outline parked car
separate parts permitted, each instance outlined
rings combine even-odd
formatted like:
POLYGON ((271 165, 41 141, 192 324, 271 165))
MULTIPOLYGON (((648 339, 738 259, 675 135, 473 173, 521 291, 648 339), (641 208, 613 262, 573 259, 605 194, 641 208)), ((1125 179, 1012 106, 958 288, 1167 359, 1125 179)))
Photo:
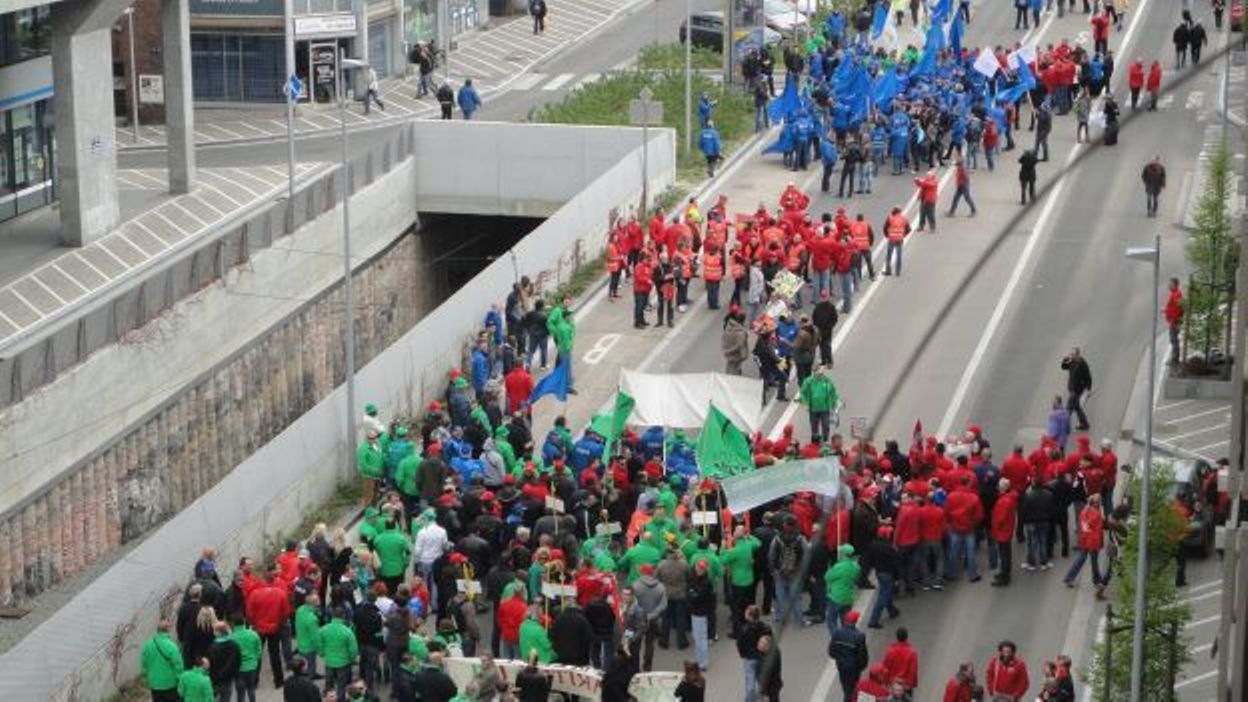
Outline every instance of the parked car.
MULTIPOLYGON (((724 13, 720 11, 706 11, 693 14, 691 18, 693 27, 692 38, 694 47, 701 47, 716 51, 722 51, 724 27, 724 13)), ((738 57, 744 56, 750 49, 760 47, 760 31, 756 28, 737 28, 734 34, 736 45, 736 53, 738 57)), ((782 36, 773 29, 765 28, 761 30, 761 42, 768 46, 778 44, 782 36)), ((677 35, 682 46, 686 38, 686 24, 682 21, 677 35)))
POLYGON ((766 25, 771 28, 783 34, 791 34, 801 30, 806 30, 809 25, 809 17, 794 5, 784 0, 765 0, 763 7, 766 25))
POLYGON ((1190 514, 1186 536, 1181 544, 1182 548, 1207 556, 1213 552, 1215 540, 1215 529, 1214 506, 1208 498, 1211 485, 1216 496, 1216 482, 1212 479, 1215 473, 1214 467, 1204 460, 1184 458, 1173 460, 1174 482, 1172 489, 1172 497, 1184 503, 1190 514))

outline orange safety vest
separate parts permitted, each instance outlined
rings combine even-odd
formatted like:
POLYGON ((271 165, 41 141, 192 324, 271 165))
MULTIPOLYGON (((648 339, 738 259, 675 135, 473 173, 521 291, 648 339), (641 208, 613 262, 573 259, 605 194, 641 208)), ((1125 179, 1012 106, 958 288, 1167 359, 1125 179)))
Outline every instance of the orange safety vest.
POLYGON ((891 241, 900 241, 904 239, 909 222, 903 215, 890 215, 886 221, 886 236, 891 241))
POLYGON ((802 268, 802 255, 804 252, 804 247, 799 244, 790 247, 787 262, 787 268, 790 272, 797 273, 802 268))
POLYGON ((608 244, 606 256, 607 272, 614 274, 621 270, 623 259, 619 254, 617 245, 613 242, 608 244))
POLYGON ((715 253, 707 253, 704 258, 704 268, 703 275, 706 282, 718 282, 722 279, 723 275, 722 255, 715 253))
POLYGON ((745 274, 745 268, 740 259, 734 257, 730 265, 730 274, 734 280, 739 280, 743 278, 745 274))
POLYGON ((855 221, 850 224, 850 234, 856 251, 861 252, 865 252, 870 250, 870 227, 868 223, 864 221, 855 221))

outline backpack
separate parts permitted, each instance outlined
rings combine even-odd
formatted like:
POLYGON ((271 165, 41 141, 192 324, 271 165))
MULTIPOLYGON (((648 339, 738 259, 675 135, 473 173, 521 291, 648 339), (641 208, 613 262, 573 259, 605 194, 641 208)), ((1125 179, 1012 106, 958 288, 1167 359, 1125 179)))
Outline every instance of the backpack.
POLYGON ((787 542, 783 539, 777 537, 778 555, 775 566, 776 572, 782 575, 790 575, 797 572, 801 559, 801 546, 800 541, 797 537, 787 542))

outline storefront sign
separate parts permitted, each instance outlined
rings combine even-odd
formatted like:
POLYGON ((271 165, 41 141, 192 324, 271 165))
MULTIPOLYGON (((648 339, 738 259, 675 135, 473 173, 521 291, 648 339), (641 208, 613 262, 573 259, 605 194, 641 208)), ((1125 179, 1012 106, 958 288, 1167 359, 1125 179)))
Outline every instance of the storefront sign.
POLYGON ((284 12, 284 0, 190 0, 190 14, 194 15, 265 16, 282 16, 284 12))
MULTIPOLYGON (((550 664, 537 666, 540 671, 552 679, 551 691, 591 699, 599 699, 602 682, 602 673, 594 668, 550 664)), ((683 675, 673 672, 641 673, 633 676, 628 691, 639 700, 673 700, 675 690, 683 675)), ((445 659, 446 672, 462 691, 480 670, 479 658, 455 658, 445 659)), ((524 669, 524 664, 518 661, 496 660, 496 664, 503 680, 512 681, 524 669)))
POLYGON ((797 492, 807 491, 836 496, 839 492, 840 462, 834 456, 815 459, 784 462, 727 478, 721 482, 726 496, 728 508, 735 513, 741 513, 761 505, 797 492))
POLYGON ((164 104, 163 87, 163 76, 158 74, 139 74, 138 79, 138 90, 140 103, 147 104, 164 104))
POLYGON ((332 44, 327 45, 313 45, 310 50, 315 85, 332 90, 329 86, 333 86, 335 81, 335 72, 337 47, 332 44))
POLYGON ((295 33, 298 38, 312 35, 331 35, 335 36, 350 35, 356 33, 356 18, 354 14, 348 13, 341 14, 301 16, 295 18, 295 33))

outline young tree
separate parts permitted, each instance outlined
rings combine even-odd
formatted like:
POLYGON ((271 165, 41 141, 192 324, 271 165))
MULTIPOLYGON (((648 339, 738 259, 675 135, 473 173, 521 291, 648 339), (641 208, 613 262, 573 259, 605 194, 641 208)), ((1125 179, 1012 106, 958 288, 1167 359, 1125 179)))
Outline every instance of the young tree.
MULTIPOLYGON (((1176 558, 1187 524, 1176 510, 1173 497, 1174 473, 1170 461, 1154 461, 1150 491, 1148 549, 1148 577, 1146 585, 1146 607, 1143 700, 1169 700, 1169 667, 1172 654, 1176 665, 1176 677, 1190 658, 1189 640, 1184 634, 1184 626, 1191 618, 1190 608, 1181 602, 1175 583, 1176 558)), ((1096 702, 1114 702, 1127 698, 1131 689, 1132 631, 1139 539, 1138 514, 1134 509, 1120 555, 1113 565, 1113 620, 1110 624, 1112 640, 1108 645, 1103 638, 1095 645, 1088 677, 1096 702), (1106 697, 1106 675, 1110 696, 1106 697)), ((1130 488, 1131 505, 1139 505, 1139 479, 1133 476, 1130 488)))
POLYGON ((1239 257, 1238 243, 1231 230, 1232 221, 1229 208, 1233 185, 1228 148, 1222 144, 1207 163, 1204 187, 1196 206, 1195 225, 1186 245, 1187 258, 1193 270, 1187 298, 1187 332, 1189 344, 1200 349, 1205 357, 1218 344, 1223 334, 1229 307, 1233 302, 1234 294, 1233 285, 1239 257))

